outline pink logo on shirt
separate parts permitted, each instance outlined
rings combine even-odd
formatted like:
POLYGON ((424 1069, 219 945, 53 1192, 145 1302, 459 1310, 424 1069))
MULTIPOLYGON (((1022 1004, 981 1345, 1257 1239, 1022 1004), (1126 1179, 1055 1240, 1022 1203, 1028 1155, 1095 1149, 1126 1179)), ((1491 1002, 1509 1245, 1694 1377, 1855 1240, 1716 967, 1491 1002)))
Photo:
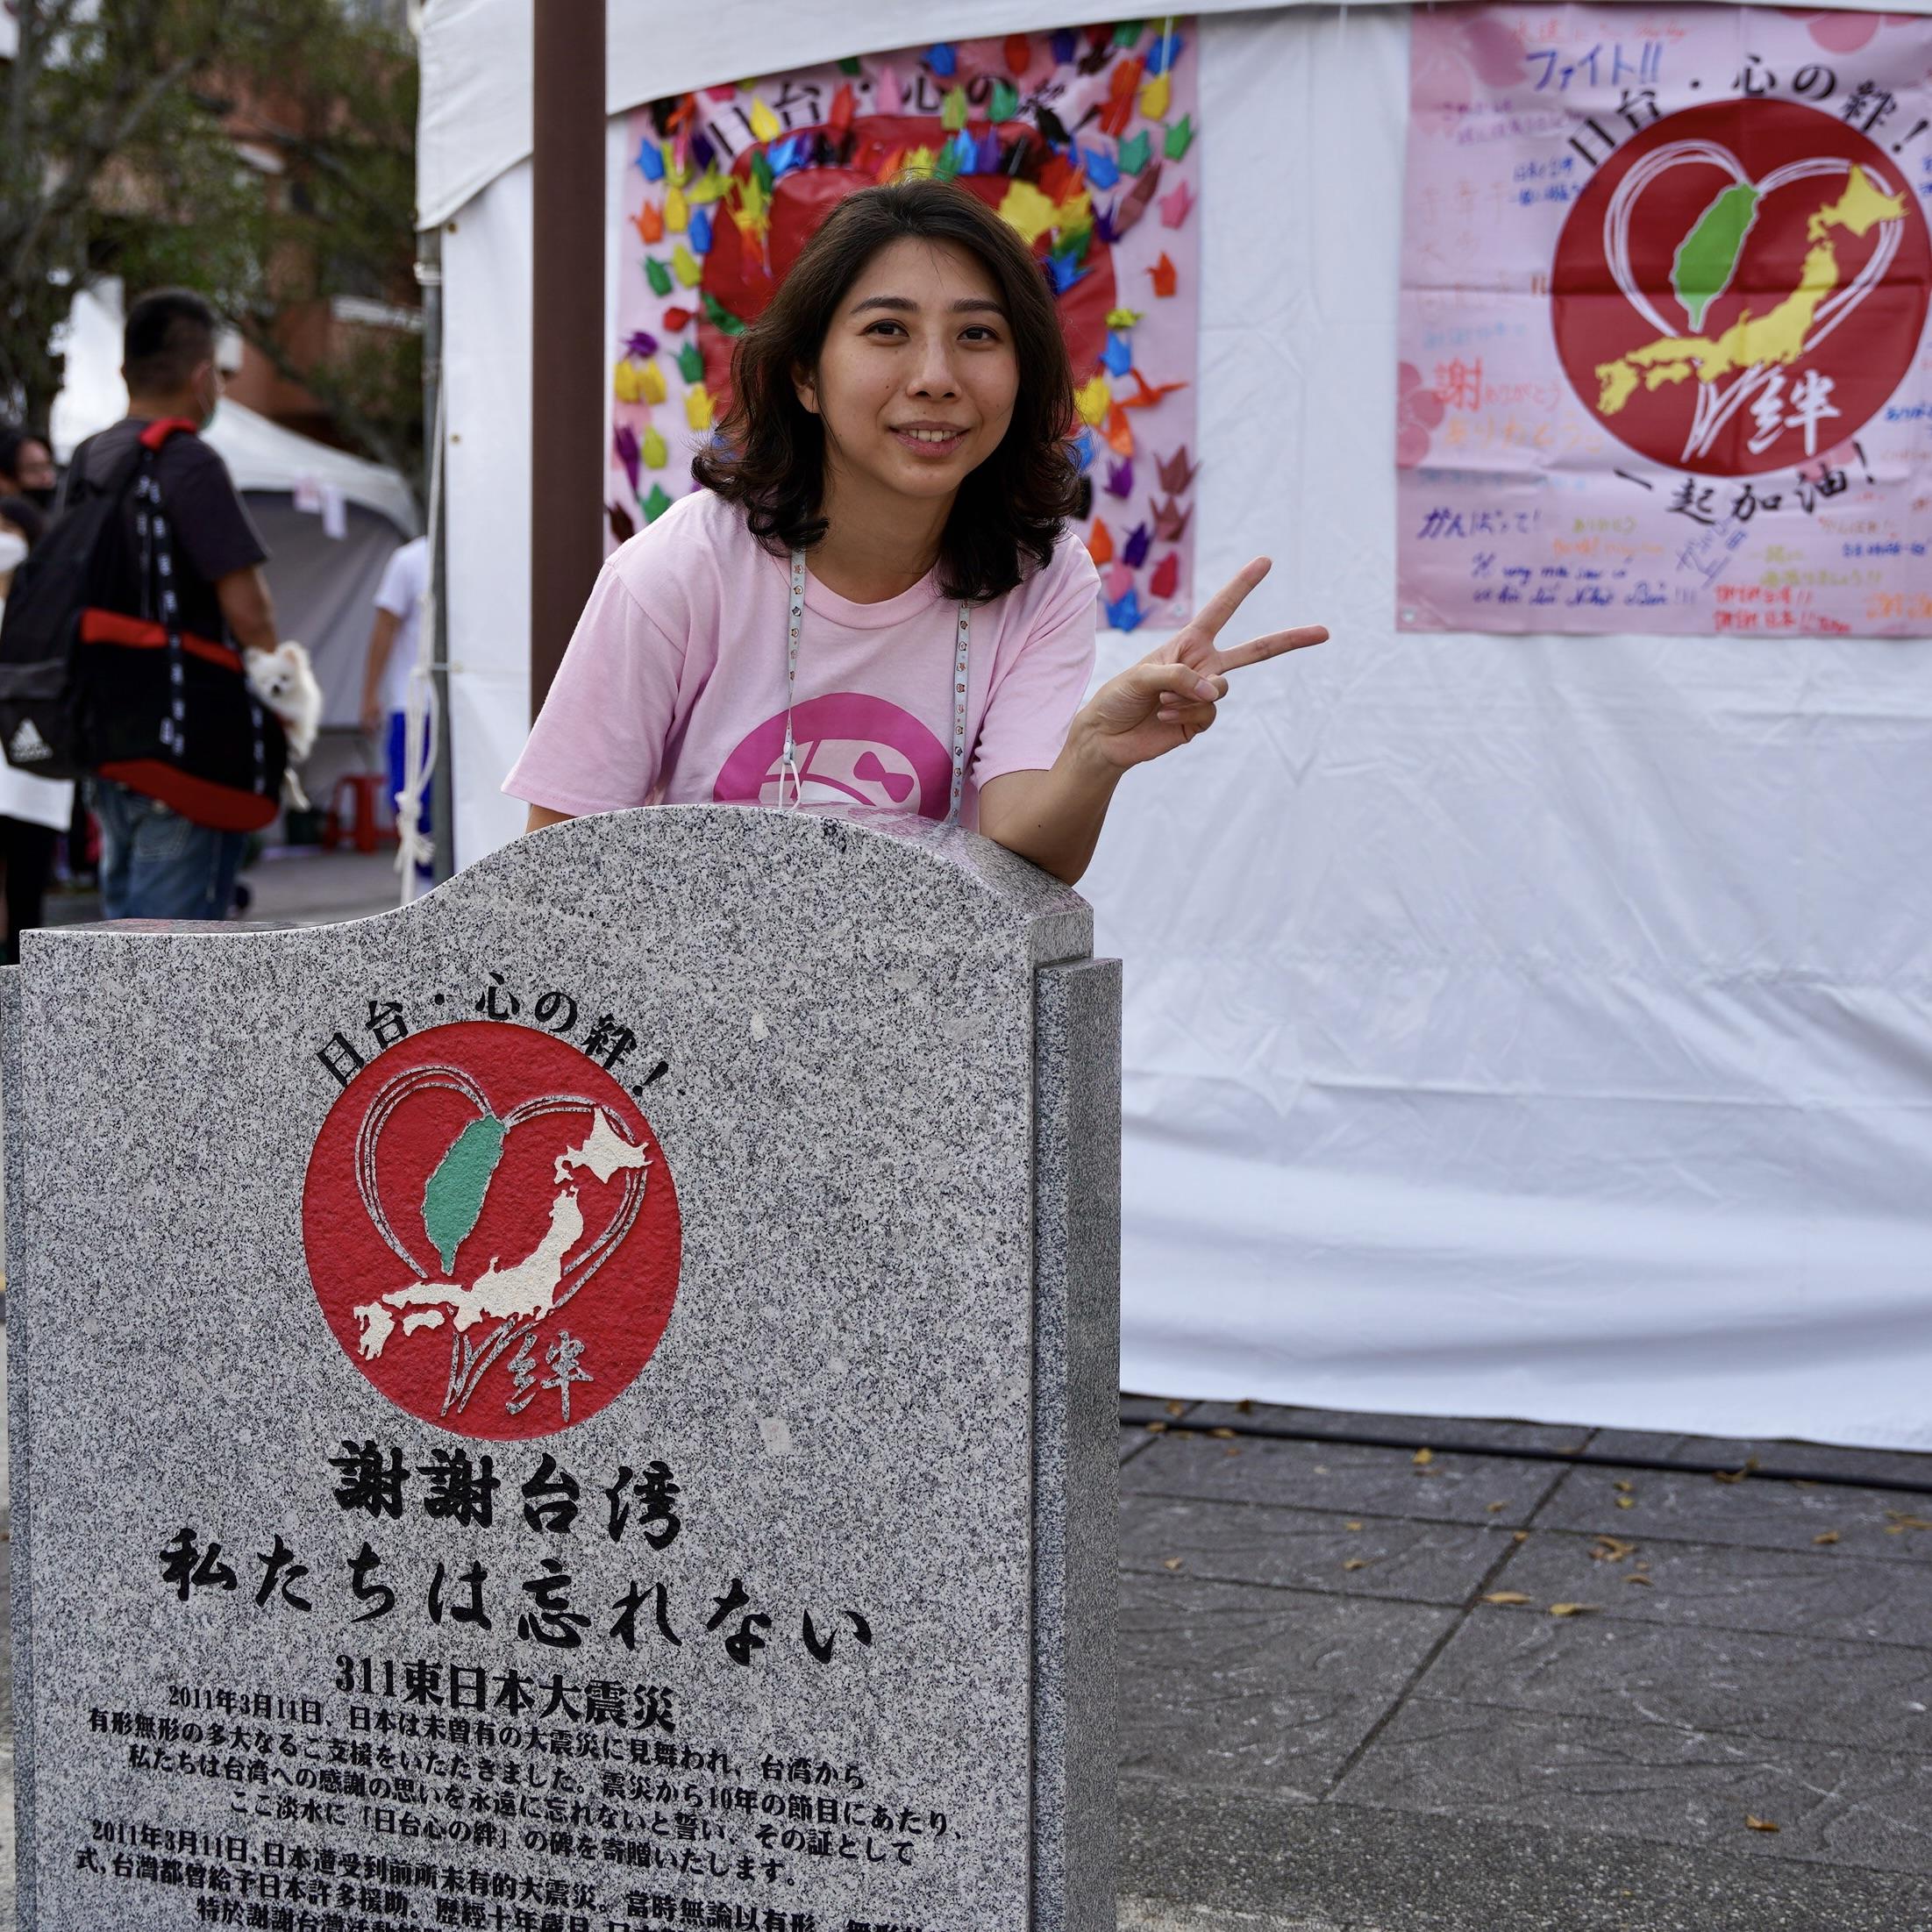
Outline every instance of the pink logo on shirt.
MULTIPOLYGON (((835 693, 802 702, 793 709, 795 750, 802 804, 858 804, 908 810, 935 820, 945 818, 950 802, 952 760, 945 746, 919 719, 889 702, 861 693, 835 693)), ((752 730, 726 760, 714 785, 714 802, 779 804, 780 769, 785 736, 786 715, 781 712, 752 730)))

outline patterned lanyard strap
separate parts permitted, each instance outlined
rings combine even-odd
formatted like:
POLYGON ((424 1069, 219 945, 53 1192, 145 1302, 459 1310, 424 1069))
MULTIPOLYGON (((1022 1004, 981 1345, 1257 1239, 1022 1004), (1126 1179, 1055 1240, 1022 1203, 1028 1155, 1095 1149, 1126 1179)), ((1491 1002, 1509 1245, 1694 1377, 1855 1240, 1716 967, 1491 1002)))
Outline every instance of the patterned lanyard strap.
MULTIPOLYGON (((168 713, 160 723, 160 745, 179 761, 186 756, 185 662, 170 530, 156 474, 158 457, 152 453, 145 460, 134 490, 137 534, 141 551, 145 595, 165 634, 169 686, 168 713)), ((267 788, 264 709, 245 683, 247 708, 252 724, 254 792, 265 795, 267 788)))
MULTIPOLYGON (((796 760, 793 717, 800 641, 805 602, 806 560, 802 550, 791 553, 791 583, 787 646, 788 680, 785 735, 780 766, 779 805, 796 807, 802 802, 802 775, 796 760)), ((953 724, 950 802, 946 824, 957 824, 961 809, 966 760, 969 670, 970 606, 962 600, 958 610, 953 689, 953 724)))
POLYGON ((169 714, 160 721, 160 736, 163 747, 180 758, 185 750, 185 673, 169 531, 154 471, 153 458, 143 462, 142 473, 135 488, 137 531, 143 556, 144 575, 156 618, 165 631, 169 688, 169 714))

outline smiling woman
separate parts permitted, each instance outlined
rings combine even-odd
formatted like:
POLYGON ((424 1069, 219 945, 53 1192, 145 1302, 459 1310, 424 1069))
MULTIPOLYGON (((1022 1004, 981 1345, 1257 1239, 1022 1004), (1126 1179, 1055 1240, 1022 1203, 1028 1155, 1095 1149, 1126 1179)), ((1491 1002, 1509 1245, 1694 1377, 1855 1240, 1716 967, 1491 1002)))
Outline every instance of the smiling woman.
POLYGON ((924 179, 855 193, 835 207, 733 354, 731 405, 692 472, 702 486, 618 549, 604 568, 506 792, 531 804, 531 828, 571 816, 649 802, 872 802, 965 822, 1072 883, 1085 871, 1119 776, 1206 730, 1232 669, 1325 638, 1319 626, 1284 631, 1220 652, 1214 637, 1268 567, 1258 559, 1166 645, 1081 702, 1094 655, 1097 576, 1081 543, 1064 527, 1076 496, 1071 366, 1042 269, 1016 234, 976 196, 924 179))

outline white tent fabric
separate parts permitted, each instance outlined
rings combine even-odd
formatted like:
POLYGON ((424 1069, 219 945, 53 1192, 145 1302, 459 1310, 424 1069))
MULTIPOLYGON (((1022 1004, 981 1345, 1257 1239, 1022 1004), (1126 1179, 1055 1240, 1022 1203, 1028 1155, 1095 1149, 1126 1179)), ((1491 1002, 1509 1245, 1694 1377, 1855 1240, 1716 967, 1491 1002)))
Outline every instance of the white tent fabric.
MULTIPOLYGON (((1126 968, 1124 1379, 1182 1394, 1932 1448, 1932 1286, 1922 1177, 1932 1169, 1932 1054, 1925 1046, 1932 886, 1920 835, 1932 811, 1932 705, 1921 645, 1874 642, 1399 635, 1393 625, 1394 368, 1407 68, 1406 15, 1360 9, 1216 17, 1201 32, 1204 223, 1198 573, 1211 584, 1263 551, 1277 568, 1243 615, 1257 627, 1318 617, 1336 632, 1323 649, 1248 674, 1211 740, 1129 779, 1086 887, 1126 968)), ((495 790, 524 731, 529 173, 517 166, 467 206, 446 245, 451 409, 450 556, 460 859, 513 835, 522 814, 495 790)), ((1103 636, 1102 676, 1148 646, 1103 636)), ((830 37, 800 60, 848 51, 830 37)))
MULTIPOLYGON (((1044 11, 1039 0, 907 0, 857 13, 846 0, 715 0, 702 7, 668 9, 658 0, 608 0, 607 107, 614 115, 646 100, 699 88, 744 72, 747 50, 754 50, 759 72, 774 74, 855 53, 1123 18, 1120 0, 1070 0, 1044 11)), ((421 50, 423 85, 418 149, 418 222, 424 227, 442 222, 531 152, 530 64, 534 0, 429 0, 423 19, 421 50)), ((1208 0, 1180 11, 1199 14, 1279 10, 1281 0, 1208 0)), ((1873 0, 1814 0, 1818 6, 1850 11, 1870 7, 1873 0)), ((1903 11, 1927 11, 1932 0, 1911 0, 1903 11)), ((1357 6, 1394 4, 1395 0, 1354 0, 1357 6)))

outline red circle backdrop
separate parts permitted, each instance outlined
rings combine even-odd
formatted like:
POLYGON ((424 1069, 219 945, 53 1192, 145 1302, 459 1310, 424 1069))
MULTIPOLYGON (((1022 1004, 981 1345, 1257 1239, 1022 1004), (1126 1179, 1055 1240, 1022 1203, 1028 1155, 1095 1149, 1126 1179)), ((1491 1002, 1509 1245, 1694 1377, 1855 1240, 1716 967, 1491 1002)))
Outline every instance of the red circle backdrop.
POLYGON ((543 1436, 590 1419, 627 1390, 659 1344, 675 1301, 681 1257, 681 1216, 668 1163, 648 1121, 617 1079, 567 1039, 513 1023, 460 1022, 415 1033, 363 1067, 332 1104, 310 1155, 303 1187, 303 1234, 310 1278, 324 1318, 350 1359, 383 1396, 421 1420, 467 1437, 510 1441, 543 1436), (390 1311, 394 1325, 374 1358, 362 1352, 366 1322, 354 1312, 393 1291, 451 1282, 468 1289, 494 1265, 506 1270, 532 1256, 551 1229, 553 1207, 574 1187, 583 1231, 561 1254, 552 1311, 532 1321, 483 1317, 458 1332, 453 1305, 434 1301, 390 1311), (427 1182, 466 1125, 489 1113, 508 1126, 479 1214, 446 1271, 424 1223, 427 1182), (559 1177, 558 1158, 588 1139, 600 1109, 620 1140, 646 1153, 647 1168, 614 1168, 603 1180, 581 1164, 559 1177), (565 1336, 582 1347, 574 1366, 590 1380, 545 1387, 560 1367, 550 1357, 565 1336), (474 1384, 465 1403, 450 1402, 453 1344, 468 1343, 474 1384), (438 1311, 441 1325, 404 1334, 405 1315, 438 1311), (510 1365, 530 1337, 522 1389, 510 1365), (403 1255, 383 1236, 378 1210, 403 1255), (517 1414, 507 1404, 534 1390, 517 1414))
MULTIPOLYGON (((1608 257, 1605 219, 1618 184, 1646 155, 1670 143, 1695 140, 1728 150, 1753 184, 1762 185, 1782 168, 1813 159, 1840 159, 1864 167, 1874 187, 1904 194, 1903 235, 1885 275, 1821 342, 1786 369, 1786 390, 1808 368, 1832 378, 1831 404, 1841 413, 1819 423, 1818 453, 1848 440, 1886 403, 1914 361, 1926 318, 1932 262, 1924 214, 1896 165, 1865 135, 1815 108, 1771 99, 1732 100, 1675 112, 1644 128, 1599 168, 1570 210, 1558 246, 1551 279, 1553 332, 1569 380, 1594 420, 1636 453, 1665 467, 1723 476, 1764 474, 1806 460, 1794 431, 1755 455, 1747 446, 1758 428, 1748 403, 1738 408, 1704 453, 1685 455, 1700 381, 1693 376, 1650 390, 1640 385, 1616 414, 1600 414, 1598 367, 1659 339, 1658 330, 1617 284, 1608 257)), ((1809 217, 1841 191, 1845 176, 1813 175, 1777 184, 1761 196, 1728 287, 1710 303, 1694 332, 1672 287, 1672 258, 1705 210, 1735 177, 1717 160, 1687 160, 1667 168, 1638 191, 1629 211, 1629 276, 1675 334, 1718 338, 1748 307, 1758 317, 1801 283, 1809 217)), ((1862 238, 1840 226, 1829 231, 1843 289, 1871 258, 1884 225, 1874 224, 1862 238)))

